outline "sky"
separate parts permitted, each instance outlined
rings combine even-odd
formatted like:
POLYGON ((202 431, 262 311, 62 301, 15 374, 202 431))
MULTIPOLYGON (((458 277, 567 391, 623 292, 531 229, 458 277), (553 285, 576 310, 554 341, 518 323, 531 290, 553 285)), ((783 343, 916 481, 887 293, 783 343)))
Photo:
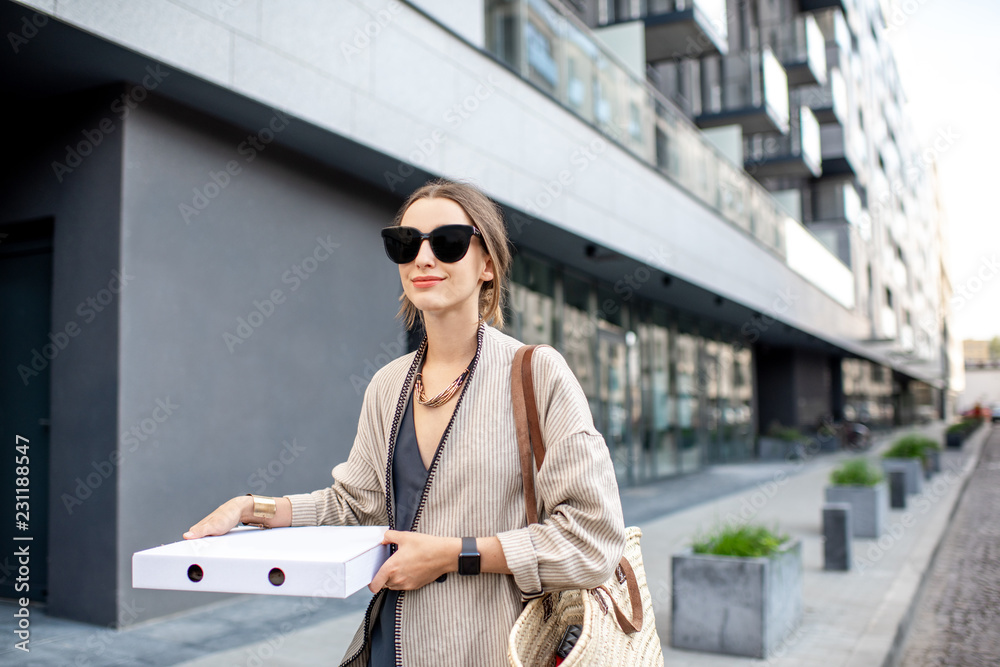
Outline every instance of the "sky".
POLYGON ((996 0, 894 0, 887 16, 889 35, 907 102, 904 114, 910 115, 921 146, 932 146, 938 137, 943 150, 936 152, 950 248, 951 278, 955 294, 951 330, 956 339, 989 339, 1000 334, 1000 185, 998 174, 1000 148, 1000 3, 996 0))

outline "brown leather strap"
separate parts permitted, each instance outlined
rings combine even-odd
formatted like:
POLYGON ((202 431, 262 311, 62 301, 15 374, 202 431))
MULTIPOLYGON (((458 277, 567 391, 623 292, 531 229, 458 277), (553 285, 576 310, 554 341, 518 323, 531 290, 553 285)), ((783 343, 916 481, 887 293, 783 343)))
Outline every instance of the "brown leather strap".
POLYGON ((537 470, 541 468, 545 455, 545 451, 541 433, 538 414, 533 385, 533 377, 531 363, 532 353, 541 345, 530 345, 527 349, 523 358, 521 373, 524 399, 532 447, 537 470))
MULTIPOLYGON (((536 498, 532 465, 533 457, 539 470, 544 459, 544 450, 534 392, 530 358, 538 345, 525 345, 518 349, 513 360, 511 375, 511 389, 524 491, 528 523, 538 523, 536 498)), ((625 575, 632 610, 632 620, 628 619, 617 604, 613 595, 602 585, 593 590, 601 590, 608 596, 614 609, 619 626, 628 635, 641 630, 644 620, 640 591, 632 566, 623 556, 618 565, 625 575)))
MULTIPOLYGON (((538 523, 537 506, 534 484, 534 472, 532 466, 532 449, 530 439, 530 430, 522 377, 522 367, 525 356, 532 346, 522 346, 515 354, 512 367, 511 380, 512 401, 515 420, 525 500, 526 515, 528 523, 538 523)), ((527 367, 530 373, 530 359, 527 367)))
POLYGON ((640 589, 633 568, 626 558, 622 557, 618 566, 623 570, 625 574, 632 611, 632 621, 626 618, 612 597, 612 602, 614 606, 619 625, 626 634, 632 634, 642 629, 644 618, 640 589))
POLYGON ((625 634, 634 634, 642 629, 644 618, 638 584, 630 563, 623 557, 618 565, 626 574, 630 602, 632 610, 632 620, 627 617, 618 605, 614 595, 603 585, 596 587, 593 591, 601 591, 607 595, 615 612, 616 619, 619 626, 625 634))

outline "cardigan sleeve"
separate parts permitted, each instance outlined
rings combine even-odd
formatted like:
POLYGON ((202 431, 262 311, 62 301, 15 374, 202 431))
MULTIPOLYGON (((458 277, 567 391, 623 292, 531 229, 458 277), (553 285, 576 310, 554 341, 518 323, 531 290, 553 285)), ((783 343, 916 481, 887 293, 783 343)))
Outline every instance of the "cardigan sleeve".
POLYGON ((604 438, 594 426, 588 402, 578 381, 560 354, 551 348, 539 348, 532 357, 532 369, 546 458, 535 476, 536 491, 547 517, 540 523, 498 534, 508 566, 525 600, 548 591, 595 587, 611 576, 624 551, 625 530, 619 493, 612 462, 604 438))
POLYGON ((384 525, 388 523, 383 482, 385 459, 378 454, 385 449, 384 441, 385 437, 377 403, 376 378, 372 379, 365 393, 356 437, 347 461, 336 466, 332 471, 334 482, 332 486, 309 493, 287 495, 292 507, 291 526, 322 525, 384 525))

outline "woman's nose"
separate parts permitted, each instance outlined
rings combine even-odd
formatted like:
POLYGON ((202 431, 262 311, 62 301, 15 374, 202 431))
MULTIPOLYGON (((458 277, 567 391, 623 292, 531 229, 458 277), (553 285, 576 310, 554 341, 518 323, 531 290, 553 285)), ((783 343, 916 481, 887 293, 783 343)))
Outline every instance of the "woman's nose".
POLYGON ((415 261, 419 265, 433 265, 436 259, 431 248, 429 239, 423 239, 415 261))

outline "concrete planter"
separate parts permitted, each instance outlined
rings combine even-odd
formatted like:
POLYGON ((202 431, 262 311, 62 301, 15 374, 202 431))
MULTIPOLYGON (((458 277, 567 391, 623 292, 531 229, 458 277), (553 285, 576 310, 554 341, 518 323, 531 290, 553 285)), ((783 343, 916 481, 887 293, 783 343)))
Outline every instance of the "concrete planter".
POLYGON ((761 658, 767 658, 800 623, 803 610, 801 542, 794 538, 777 554, 768 558, 742 558, 695 554, 689 551, 672 556, 672 594, 671 645, 678 648, 761 658))
POLYGON ((964 433, 956 432, 950 432, 946 434, 946 446, 949 448, 959 448, 962 446, 964 439, 964 433))
POLYGON ((922 458, 885 458, 881 460, 883 469, 887 478, 891 471, 904 471, 906 478, 906 491, 907 495, 915 495, 922 492, 924 473, 922 458))
POLYGON ((927 451, 929 460, 928 471, 928 479, 933 474, 941 473, 941 465, 940 460, 941 452, 938 450, 927 451))
POLYGON ((862 538, 878 538, 882 533, 888 506, 888 485, 884 481, 874 486, 854 486, 838 485, 825 487, 825 498, 828 503, 845 503, 851 506, 851 532, 853 537, 862 538))

